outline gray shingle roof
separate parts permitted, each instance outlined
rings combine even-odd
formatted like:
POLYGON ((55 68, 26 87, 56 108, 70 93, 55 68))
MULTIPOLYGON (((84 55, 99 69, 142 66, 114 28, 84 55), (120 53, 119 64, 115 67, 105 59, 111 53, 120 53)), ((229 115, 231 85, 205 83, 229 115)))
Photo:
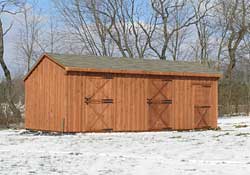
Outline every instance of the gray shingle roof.
POLYGON ((194 62, 180 61, 171 61, 151 59, 139 59, 125 58, 121 58, 97 56, 82 56, 78 55, 56 54, 52 54, 48 53, 46 54, 60 64, 66 67, 88 68, 103 69, 126 70, 141 70, 146 71, 169 72, 181 72, 198 73, 202 73, 221 74, 217 71, 199 63, 194 62))

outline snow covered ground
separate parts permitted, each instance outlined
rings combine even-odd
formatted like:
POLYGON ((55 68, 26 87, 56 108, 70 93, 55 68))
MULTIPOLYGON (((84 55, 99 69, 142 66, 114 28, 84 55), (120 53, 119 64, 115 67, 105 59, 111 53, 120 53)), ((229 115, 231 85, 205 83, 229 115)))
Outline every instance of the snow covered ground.
POLYGON ((28 133, 24 130, 0 130, 0 174, 12 175, 13 174, 39 174, 43 175, 52 174, 73 174, 90 175, 94 174, 107 175, 120 174, 124 175, 135 174, 146 174, 183 175, 181 174, 214 175, 231 174, 250 175, 250 117, 235 117, 231 118, 223 118, 219 119, 219 125, 222 129, 218 131, 164 132, 130 133, 93 133, 70 135, 55 136, 47 135, 40 135, 28 133))

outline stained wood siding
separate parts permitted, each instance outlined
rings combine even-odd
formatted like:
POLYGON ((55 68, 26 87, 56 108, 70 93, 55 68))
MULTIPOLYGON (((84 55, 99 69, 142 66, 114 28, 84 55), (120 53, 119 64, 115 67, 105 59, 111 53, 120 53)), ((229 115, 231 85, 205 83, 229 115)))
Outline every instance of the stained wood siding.
POLYGON ((65 72, 65 70, 50 59, 44 58, 37 66, 25 81, 25 99, 26 103, 25 120, 25 127, 30 129, 39 130, 55 131, 74 132, 97 131, 103 131, 112 129, 114 131, 142 131, 171 129, 178 130, 182 130, 199 128, 205 126, 215 128, 217 127, 218 105, 218 83, 217 78, 199 77, 188 77, 157 75, 139 75, 116 73, 65 72), (197 109, 202 110, 209 107, 208 111, 205 116, 203 121, 201 113, 197 109), (153 103, 149 104, 147 99, 152 99, 153 103), (167 100, 170 103, 160 103, 167 100))
POLYGON ((147 88, 148 80, 143 76, 139 75, 135 76, 127 75, 120 75, 115 77, 114 82, 115 86, 115 100, 116 102, 114 106, 115 106, 115 125, 114 130, 117 131, 144 131, 148 129, 148 114, 147 116, 148 109, 147 102, 146 104, 147 98, 147 88))
POLYGON ((173 95, 173 103, 172 108, 173 106, 172 124, 172 129, 193 129, 193 119, 192 100, 192 89, 191 87, 192 79, 182 78, 177 78, 175 77, 173 81, 174 90, 173 95))
MULTIPOLYGON (((114 131, 136 131, 159 130, 166 129, 166 128, 178 130, 195 129, 195 104, 196 97, 204 95, 196 92, 197 88, 193 87, 197 85, 209 84, 211 87, 209 94, 206 94, 205 99, 209 97, 211 107, 209 110, 209 116, 207 120, 209 127, 217 127, 217 114, 218 116, 217 105, 218 101, 217 96, 217 80, 211 79, 191 78, 193 77, 186 78, 166 76, 147 76, 137 75, 115 74, 81 73, 72 72, 67 75, 67 114, 66 131, 71 132, 96 131, 101 131, 107 129, 111 129, 114 131), (160 128, 150 128, 150 125, 156 120, 150 120, 150 115, 152 115, 147 100, 152 96, 150 88, 152 80, 159 80, 159 82, 166 79, 171 81, 171 85, 162 89, 167 99, 172 99, 172 103, 164 113, 163 120, 166 120, 167 126, 162 125, 156 126, 160 128), (103 98, 111 98, 114 100, 113 104, 108 104, 106 112, 101 111, 106 107, 101 104, 91 104, 87 105, 84 98, 89 96, 97 91, 105 81, 106 76, 111 77, 106 85, 93 99, 96 100, 103 98), (91 83, 92 80, 101 82, 98 83, 91 83), (100 115, 104 119, 98 119, 98 115, 100 115), (104 127, 108 123, 109 127, 104 127)), ((159 114, 165 107, 159 107, 159 114)), ((153 93, 157 93, 155 88, 153 93)), ((158 117, 156 112, 154 117, 158 117)), ((155 100, 162 100, 160 98, 155 100)), ((161 88, 160 84, 158 88, 161 88)))
POLYGON ((218 104, 218 84, 217 80, 210 78, 181 78, 175 77, 173 81, 174 83, 174 87, 173 110, 174 110, 172 118, 172 128, 177 130, 194 129, 196 128, 196 117, 197 113, 194 106, 210 106, 210 109, 208 111, 208 115, 206 120, 208 127, 217 128, 218 104), (203 85, 208 87, 210 89, 207 91, 202 91, 201 88, 203 85))
POLYGON ((84 131, 84 129, 85 128, 81 127, 85 125, 85 120, 84 116, 85 116, 83 112, 85 110, 82 108, 83 100, 82 96, 84 91, 82 87, 84 82, 83 83, 84 76, 81 76, 81 73, 76 72, 66 76, 66 97, 65 95, 66 101, 66 110, 67 108, 66 114, 65 131, 68 132, 77 132, 84 131))
POLYGON ((199 80, 193 81, 192 85, 193 91, 192 90, 193 102, 193 106, 194 113, 193 111, 194 121, 194 128, 210 127, 215 128, 217 127, 218 106, 218 88, 218 83, 216 80, 209 78, 211 79, 204 79, 204 78, 199 80), (197 119, 199 119, 203 121, 200 121, 200 125, 196 126, 197 124, 197 119), (203 114, 203 120, 202 118, 200 119, 200 118, 203 114), (200 105, 200 110, 199 108, 200 105))
POLYGON ((32 73, 29 78, 25 82, 25 105, 26 103, 25 112, 25 127, 30 129, 39 130, 58 131, 62 131, 63 120, 66 111, 64 102, 66 102, 65 95, 65 81, 64 70, 49 59, 46 58, 41 61, 37 67, 32 73))
POLYGON ((173 114, 172 113, 172 109, 173 103, 172 105, 173 95, 173 83, 171 79, 170 78, 162 77, 149 77, 148 80, 148 87, 147 100, 148 114, 148 118, 149 130, 159 130, 170 129, 171 127, 171 118, 173 114))
MULTIPOLYGON (((148 126, 147 109, 146 101, 147 95, 147 80, 142 76, 118 75, 112 75, 112 79, 108 80, 109 81, 104 88, 105 92, 101 91, 103 98, 111 98, 114 100, 113 104, 107 104, 103 106, 102 104, 86 104, 84 98, 89 96, 91 94, 95 93, 105 81, 101 82, 104 77, 105 79, 105 74, 101 74, 75 73, 74 72, 67 75, 67 116, 66 131, 70 132, 89 131, 100 131, 103 129, 113 129, 113 131, 143 131, 147 130, 148 126), (103 128, 103 122, 98 117, 96 113, 99 113, 99 115, 104 115, 105 123, 109 123, 108 125, 113 125, 113 127, 103 128), (95 79, 100 80, 100 84, 96 83, 89 83, 95 79), (107 109, 103 112, 101 111, 107 106, 107 109)), ((94 100, 98 100, 98 98, 102 98, 99 91, 94 100)))

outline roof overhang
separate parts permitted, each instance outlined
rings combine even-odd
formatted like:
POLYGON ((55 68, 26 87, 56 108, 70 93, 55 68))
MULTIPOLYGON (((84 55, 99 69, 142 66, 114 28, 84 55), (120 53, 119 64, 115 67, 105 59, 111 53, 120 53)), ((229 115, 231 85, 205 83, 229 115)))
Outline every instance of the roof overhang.
POLYGON ((65 71, 68 72, 90 72, 95 73, 93 72, 106 73, 110 73, 125 74, 129 74, 146 75, 156 75, 169 76, 173 76, 198 77, 206 77, 217 78, 221 78, 222 76, 222 74, 218 73, 201 73, 183 72, 165 72, 151 71, 133 70, 124 70, 106 69, 101 69, 87 68, 69 67, 65 67, 65 71))
POLYGON ((23 80, 25 81, 32 73, 35 69, 41 62, 45 57, 47 58, 65 70, 66 74, 68 72, 86 72, 95 73, 93 72, 101 73, 105 73, 128 74, 147 75, 154 75, 171 76, 190 77, 199 77, 210 78, 214 78, 218 79, 222 77, 222 74, 220 73, 203 73, 183 72, 166 72, 154 71, 134 70, 125 70, 109 69, 105 69, 99 68, 101 69, 91 68, 87 68, 71 67, 67 67, 61 64, 57 61, 45 53, 40 57, 36 63, 31 69, 24 77, 23 80))
POLYGON ((32 73, 35 69, 41 62, 45 57, 47 58, 62 68, 65 69, 65 67, 59 63, 47 54, 45 53, 42 55, 41 55, 37 61, 32 67, 28 73, 24 76, 23 81, 25 81, 32 73))

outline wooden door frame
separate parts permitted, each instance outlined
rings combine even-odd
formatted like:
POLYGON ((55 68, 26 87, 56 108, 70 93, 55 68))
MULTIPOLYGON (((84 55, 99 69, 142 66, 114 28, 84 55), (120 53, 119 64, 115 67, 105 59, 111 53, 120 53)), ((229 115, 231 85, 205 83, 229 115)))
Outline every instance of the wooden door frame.
MULTIPOLYGON (((109 97, 103 92, 102 91, 108 83, 112 83, 113 83, 113 76, 109 75, 104 75, 106 76, 100 75, 87 75, 87 77, 85 79, 85 93, 83 97, 85 109, 85 118, 86 116, 89 120, 88 110, 91 110, 95 117, 94 121, 88 122, 86 122, 86 125, 87 131, 96 131, 98 130, 94 129, 93 128, 98 121, 101 120, 103 126, 104 125, 105 126, 102 130, 101 128, 100 131, 109 130, 113 130, 114 126, 114 118, 113 120, 114 111, 113 106, 109 106, 114 104, 114 102, 113 93, 111 96, 113 97, 109 97), (96 85, 94 85, 96 89, 94 90, 93 94, 89 95, 88 94, 88 88, 86 88, 89 82, 87 81, 91 79, 97 79, 106 80, 100 87, 96 87, 96 85), (105 120, 104 112, 111 107, 112 126, 110 127, 105 120), (98 112, 93 105, 105 105, 101 112, 98 112), (101 94, 105 97, 104 98, 98 99, 93 98, 99 93, 103 93, 101 94)), ((114 86, 111 84, 111 88, 112 87, 114 86)))
MULTIPOLYGON (((172 84, 173 80, 168 78, 167 79, 161 78, 152 78, 148 79, 148 95, 146 95, 151 97, 149 98, 147 98, 148 116, 148 126, 150 130, 162 130, 165 128, 155 128, 156 123, 160 120, 166 127, 166 129, 170 129, 171 128, 170 125, 171 121, 166 122, 163 118, 162 116, 166 110, 171 110, 172 104, 173 94, 171 94, 171 99, 168 99, 164 93, 162 93, 162 90, 171 83, 171 93, 173 93, 172 84), (152 106, 156 104, 162 105, 160 104, 166 104, 166 107, 160 112, 156 111, 155 107, 152 106), (157 86, 154 82, 155 81, 163 81, 167 82, 165 83, 159 88, 157 86), (151 96, 150 92, 152 85, 157 91, 157 92, 151 96), (161 100, 154 100, 155 97, 160 94, 165 99, 161 100), (150 121, 152 117, 157 120, 152 124, 150 121), (152 109, 156 115, 155 116, 151 114, 151 113, 152 109)), ((169 121, 171 117, 172 116, 168 116, 169 121)))
POLYGON ((207 114, 208 115, 212 115, 210 114, 211 108, 211 99, 210 100, 210 104, 201 105, 199 104, 195 104, 196 93, 197 93, 196 87, 198 86, 205 87, 209 87, 210 93, 209 98, 211 98, 211 96, 212 85, 209 81, 209 83, 200 83, 196 82, 198 83, 192 83, 192 100, 193 120, 193 127, 194 129, 209 128, 211 127, 208 120, 207 122, 205 118, 207 114), (195 113, 197 109, 199 114, 200 114, 199 117, 198 121, 196 123, 196 117, 195 113), (199 127, 200 123, 202 123, 202 122, 207 126, 201 127, 199 127), (203 110, 205 111, 201 112, 201 109, 203 110))

